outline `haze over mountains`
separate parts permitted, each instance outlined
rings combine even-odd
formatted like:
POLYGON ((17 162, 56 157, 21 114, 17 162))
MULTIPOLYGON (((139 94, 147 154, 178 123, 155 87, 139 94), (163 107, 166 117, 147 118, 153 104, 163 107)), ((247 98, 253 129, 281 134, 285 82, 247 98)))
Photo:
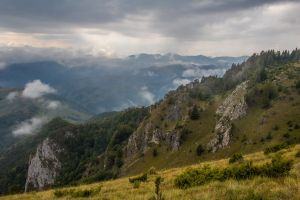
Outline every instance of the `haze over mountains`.
POLYGON ((27 82, 38 80, 49 85, 57 90, 57 95, 64 99, 73 103, 87 112, 94 114, 115 110, 121 110, 127 107, 149 105, 162 98, 168 91, 176 88, 180 85, 205 76, 212 75, 221 76, 232 63, 239 63, 245 60, 246 56, 240 57, 208 57, 200 55, 194 56, 183 56, 176 54, 144 54, 134 55, 124 58, 115 58, 97 57, 89 55, 81 55, 77 52, 73 57, 65 51, 63 56, 58 50, 38 51, 38 49, 29 47, 27 50, 15 48, 6 51, 2 50, 2 54, 0 59, 3 66, 0 72, 0 86, 5 87, 23 88, 27 82))

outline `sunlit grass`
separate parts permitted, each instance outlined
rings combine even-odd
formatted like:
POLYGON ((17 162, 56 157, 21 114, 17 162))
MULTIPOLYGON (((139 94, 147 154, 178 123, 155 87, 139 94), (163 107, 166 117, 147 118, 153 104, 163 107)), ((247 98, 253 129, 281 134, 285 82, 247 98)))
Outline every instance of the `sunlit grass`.
MULTIPOLYGON (((244 159, 251 161, 256 165, 262 164, 270 161, 276 154, 280 154, 285 158, 294 160, 294 164, 289 176, 280 178, 254 177, 256 178, 241 181, 233 180, 229 180, 222 182, 217 181, 205 184, 205 185, 194 187, 184 190, 175 187, 174 180, 177 176, 189 168, 196 168, 205 165, 210 165, 216 167, 226 167, 228 164, 228 159, 224 159, 215 161, 201 163, 184 167, 168 169, 169 170, 158 171, 156 175, 149 175, 147 182, 142 182, 138 188, 134 188, 132 184, 129 182, 128 177, 115 180, 69 188, 80 191, 85 190, 92 190, 97 188, 101 188, 99 192, 91 195, 87 198, 75 198, 78 199, 107 199, 111 200, 118 199, 134 199, 139 200, 149 199, 154 196, 154 181, 157 176, 161 176, 164 180, 161 186, 162 193, 165 199, 178 199, 182 200, 199 199, 205 199, 209 200, 214 199, 286 199, 300 199, 300 158, 295 156, 300 149, 300 144, 286 149, 284 149, 276 153, 265 155, 261 152, 254 153, 244 156, 244 159)), ((1 197, 0 199, 17 200, 22 199, 26 200, 37 199, 42 200, 55 199, 73 199, 69 196, 65 196, 58 198, 54 195, 55 190, 47 190, 49 191, 37 192, 1 197)))

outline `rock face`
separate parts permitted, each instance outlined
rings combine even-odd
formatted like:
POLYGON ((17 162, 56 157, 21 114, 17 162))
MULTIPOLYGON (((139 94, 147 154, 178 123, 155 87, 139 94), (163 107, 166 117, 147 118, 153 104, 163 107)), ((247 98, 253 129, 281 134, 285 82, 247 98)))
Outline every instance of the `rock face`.
POLYGON ((169 146, 171 150, 178 150, 180 145, 180 133, 178 130, 174 130, 166 132, 164 132, 158 128, 157 128, 150 122, 148 122, 144 127, 143 129, 139 130, 139 129, 131 135, 128 141, 127 145, 125 149, 125 153, 127 158, 130 158, 139 153, 143 153, 147 151, 148 148, 151 143, 156 144, 160 144, 158 143, 164 142, 169 146))
POLYGON ((62 152, 61 151, 61 150, 57 144, 52 141, 48 138, 47 138, 39 145, 35 154, 30 160, 25 188, 25 192, 32 190, 41 190, 46 188, 49 187, 54 184, 56 178, 61 167, 61 164, 57 157, 58 153, 62 152))
POLYGON ((218 149, 223 148, 229 145, 232 127, 232 120, 234 120, 246 115, 247 109, 248 107, 245 100, 245 96, 247 92, 247 89, 248 81, 246 81, 237 86, 235 90, 230 94, 218 108, 216 112, 217 116, 218 116, 218 120, 215 127, 215 131, 214 131, 216 134, 215 138, 210 141, 208 145, 208 148, 212 150, 212 152, 216 152, 218 149))

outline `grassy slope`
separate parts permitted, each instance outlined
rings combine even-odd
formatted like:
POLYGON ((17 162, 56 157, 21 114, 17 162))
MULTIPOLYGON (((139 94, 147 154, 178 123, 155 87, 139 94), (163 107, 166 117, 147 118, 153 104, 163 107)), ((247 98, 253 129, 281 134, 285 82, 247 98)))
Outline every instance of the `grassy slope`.
MULTIPOLYGON (((234 122, 234 130, 232 134, 232 141, 229 147, 221 150, 215 153, 205 153, 199 157, 196 154, 196 149, 199 144, 205 146, 214 135, 213 131, 216 120, 214 114, 218 106, 227 95, 220 96, 216 96, 212 104, 205 103, 202 101, 195 102, 201 107, 205 107, 205 111, 201 113, 200 119, 194 121, 188 120, 186 126, 192 133, 187 136, 187 140, 181 146, 179 151, 172 152, 164 145, 153 147, 146 152, 146 154, 124 170, 126 174, 132 175, 137 173, 141 173, 145 170, 153 166, 159 169, 182 166, 204 161, 224 158, 229 156, 236 152, 249 153, 259 151, 268 146, 286 141, 287 139, 282 136, 286 133, 290 134, 289 140, 300 141, 300 129, 294 129, 290 131, 287 122, 292 121, 294 125, 296 124, 300 125, 300 96, 298 91, 294 88, 295 82, 300 76, 300 63, 284 65, 280 70, 269 71, 270 77, 275 84, 280 84, 287 90, 279 92, 279 97, 272 102, 272 106, 268 109, 264 109, 258 106, 249 108, 247 115, 243 118, 234 122), (158 156, 153 158, 152 154, 152 148, 158 149, 158 156), (269 133, 272 135, 272 139, 261 142, 261 138, 266 138, 269 133), (279 130, 273 130, 276 124, 279 130), (264 117, 265 121, 262 125, 261 121, 264 117), (289 77, 291 73, 294 77, 289 77)), ((155 115, 161 115, 167 105, 163 105, 154 112, 158 113, 152 113, 153 121, 155 121, 155 115)), ((170 128, 173 125, 168 124, 170 128)))
MULTIPOLYGON (((232 180, 228 180, 224 182, 214 182, 201 186, 191 188, 185 190, 179 189, 174 186, 174 178, 188 168, 193 168, 205 165, 207 165, 223 167, 228 165, 228 159, 223 159, 215 161, 203 162, 199 164, 195 164, 188 167, 176 168, 159 171, 157 175, 151 175, 148 181, 144 183, 141 183, 140 187, 135 189, 129 182, 127 178, 121 178, 116 180, 97 183, 95 184, 78 186, 72 188, 76 191, 95 188, 101 188, 99 193, 90 196, 89 199, 148 199, 154 195, 154 178, 159 175, 164 178, 161 188, 165 199, 248 199, 300 199, 300 158, 295 156, 296 152, 300 151, 300 145, 297 145, 288 149, 284 149, 277 153, 286 158, 293 159, 294 161, 293 168, 289 176, 277 179, 257 177, 253 179, 240 181, 232 180)), ((56 190, 49 190, 47 191, 0 197, 0 200, 12 200, 21 199, 25 200, 38 199, 55 199, 54 192, 56 190)), ((256 164, 261 164, 270 161, 274 153, 266 156, 261 152, 249 154, 244 157, 244 159, 253 161, 256 164)), ((58 199, 70 199, 70 196, 65 196, 58 199)))

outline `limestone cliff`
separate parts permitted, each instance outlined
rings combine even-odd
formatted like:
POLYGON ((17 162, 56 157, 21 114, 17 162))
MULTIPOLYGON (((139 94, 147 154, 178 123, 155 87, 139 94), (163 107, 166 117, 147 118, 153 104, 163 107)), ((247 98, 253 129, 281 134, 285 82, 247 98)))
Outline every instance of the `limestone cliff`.
POLYGON ((57 156, 61 151, 61 150, 57 144, 48 138, 47 138, 38 146, 35 155, 30 159, 29 164, 26 182, 25 188, 25 192, 32 190, 39 190, 44 189, 54 184, 55 183, 55 179, 57 176, 61 167, 61 164, 57 156))
POLYGON ((247 107, 246 101, 245 100, 245 96, 247 92, 247 88, 248 82, 246 81, 237 86, 234 91, 230 94, 218 108, 216 112, 218 119, 215 127, 215 131, 216 136, 209 142, 208 147, 208 148, 212 150, 212 152, 216 152, 218 149, 223 148, 229 145, 232 127, 232 120, 234 120, 246 115, 247 107))

